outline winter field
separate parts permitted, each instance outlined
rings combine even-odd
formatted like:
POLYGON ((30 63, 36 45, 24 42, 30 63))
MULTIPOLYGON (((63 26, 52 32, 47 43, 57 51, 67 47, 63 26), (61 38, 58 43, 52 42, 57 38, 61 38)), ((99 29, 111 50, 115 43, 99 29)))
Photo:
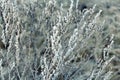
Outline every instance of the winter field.
POLYGON ((0 58, 0 80, 120 80, 120 0, 0 0, 0 58))

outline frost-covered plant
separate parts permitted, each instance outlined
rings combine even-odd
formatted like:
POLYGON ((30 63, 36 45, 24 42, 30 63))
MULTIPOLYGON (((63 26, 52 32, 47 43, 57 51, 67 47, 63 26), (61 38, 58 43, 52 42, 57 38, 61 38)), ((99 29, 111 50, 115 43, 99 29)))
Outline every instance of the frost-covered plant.
POLYGON ((82 12, 78 8, 79 4, 79 0, 76 1, 76 3, 72 0, 70 1, 71 3, 67 9, 64 9, 64 6, 61 2, 58 7, 58 2, 55 0, 49 0, 47 3, 47 0, 41 1, 37 0, 33 2, 28 3, 16 0, 15 1, 9 0, 1 0, 0 9, 0 16, 1 14, 0 23, 2 32, 1 36, 2 40, 6 47, 5 51, 1 49, 0 60, 0 79, 3 80, 59 80, 74 80, 72 79, 79 80, 85 80, 83 79, 91 80, 95 79, 96 80, 102 79, 103 80, 108 80, 110 79, 113 72, 109 70, 105 70, 109 64, 115 57, 116 56, 110 56, 109 52, 110 53, 113 47, 112 47, 114 40, 114 35, 107 35, 107 37, 111 36, 108 40, 109 43, 104 43, 106 38, 106 36, 104 33, 104 22, 106 21, 101 22, 99 18, 103 10, 95 11, 96 7, 96 5, 91 8, 82 10, 82 12))

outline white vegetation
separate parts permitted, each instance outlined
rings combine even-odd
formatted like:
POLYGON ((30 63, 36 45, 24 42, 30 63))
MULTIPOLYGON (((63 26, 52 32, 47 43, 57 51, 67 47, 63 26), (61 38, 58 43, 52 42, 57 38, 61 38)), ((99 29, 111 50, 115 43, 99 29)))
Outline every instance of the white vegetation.
POLYGON ((0 80, 110 80, 114 77, 113 74, 117 76, 117 72, 114 72, 113 67, 111 62, 119 57, 114 54, 120 50, 113 50, 114 38, 114 34, 109 35, 109 36, 104 33, 104 25, 105 21, 100 21, 100 17, 102 10, 95 11, 97 5, 93 6, 93 8, 84 9, 82 12, 78 8, 79 0, 76 1, 76 3, 72 0, 69 8, 64 10, 64 6, 62 3, 58 3, 61 5, 59 8, 57 0, 49 0, 51 1, 44 0, 42 3, 38 0, 33 1, 35 2, 28 3, 24 3, 17 0, 14 1, 10 0, 1 0, 0 7, 0 24, 2 31, 1 38, 5 45, 9 44, 6 50, 1 49, 0 54, 0 80), (106 35, 109 38, 106 42, 106 35), (111 56, 110 52, 113 53, 111 56))

